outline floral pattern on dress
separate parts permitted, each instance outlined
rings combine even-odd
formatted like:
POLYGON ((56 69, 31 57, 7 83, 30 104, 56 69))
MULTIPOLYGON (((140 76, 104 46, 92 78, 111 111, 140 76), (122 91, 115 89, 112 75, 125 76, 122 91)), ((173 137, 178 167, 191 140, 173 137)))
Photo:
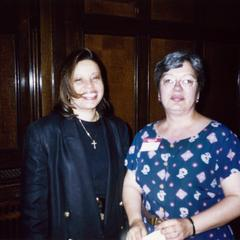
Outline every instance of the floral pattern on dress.
MULTIPOLYGON (((177 141, 174 144, 170 144, 167 139, 162 138, 160 139, 155 130, 155 126, 158 122, 152 123, 147 125, 136 134, 125 161, 127 168, 135 171, 137 182, 143 190, 143 202, 146 208, 151 214, 155 214, 162 218, 168 219, 173 218, 184 218, 192 216, 209 208, 225 197, 221 187, 221 181, 230 175, 240 171, 240 142, 236 135, 224 125, 216 121, 211 121, 207 126, 195 136, 177 141), (146 143, 146 139, 159 142, 157 150, 152 148, 148 151, 146 143)), ((188 239, 212 239, 216 240, 227 239, 234 239, 230 226, 227 225, 207 231, 188 239)), ((149 233, 153 231, 153 226, 147 223, 145 217, 144 222, 149 233)))

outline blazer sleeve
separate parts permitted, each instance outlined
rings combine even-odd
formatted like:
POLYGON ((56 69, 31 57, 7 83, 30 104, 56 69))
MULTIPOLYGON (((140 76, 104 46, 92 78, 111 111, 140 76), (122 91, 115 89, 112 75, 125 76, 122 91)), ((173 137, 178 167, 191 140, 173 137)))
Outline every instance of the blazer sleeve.
POLYGON ((24 239, 29 239, 34 240, 39 239, 47 239, 48 231, 48 195, 47 156, 47 152, 46 148, 43 143, 43 136, 41 127, 36 124, 32 124, 28 129, 25 137, 23 159, 24 160, 22 188, 22 227, 23 235, 24 239))
POLYGON ((130 141, 129 128, 126 123, 125 125, 124 123, 124 129, 122 131, 122 139, 121 137, 122 144, 123 154, 125 160, 129 147, 130 143, 130 141))

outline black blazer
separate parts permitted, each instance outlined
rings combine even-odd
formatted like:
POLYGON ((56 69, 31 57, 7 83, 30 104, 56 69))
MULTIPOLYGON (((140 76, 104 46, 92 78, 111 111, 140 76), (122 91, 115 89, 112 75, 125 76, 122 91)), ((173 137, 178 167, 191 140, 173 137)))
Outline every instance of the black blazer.
POLYGON ((82 143, 77 130, 77 126, 74 119, 65 118, 53 112, 52 114, 33 123, 28 128, 25 140, 24 153, 24 163, 22 200, 22 223, 24 235, 26 239, 55 239, 59 240, 64 239, 82 239, 86 240, 91 239, 118 239, 119 234, 124 223, 122 200, 122 185, 125 172, 124 163, 124 159, 129 146, 129 138, 127 125, 117 118, 102 118, 104 129, 104 133, 108 143, 106 147, 108 154, 108 164, 109 168, 104 226, 104 233, 102 229, 95 197, 90 171, 82 143))

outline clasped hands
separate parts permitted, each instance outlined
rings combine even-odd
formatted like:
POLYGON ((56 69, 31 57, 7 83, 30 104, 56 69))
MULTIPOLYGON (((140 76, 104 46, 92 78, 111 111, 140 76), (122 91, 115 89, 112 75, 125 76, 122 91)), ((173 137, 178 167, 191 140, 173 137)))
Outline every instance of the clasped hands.
MULTIPOLYGON (((183 240, 193 234, 191 222, 186 218, 182 219, 171 219, 163 221, 155 226, 155 230, 160 232, 164 235, 166 240, 183 240)), ((147 233, 147 232, 144 224, 142 220, 138 219, 138 220, 133 221, 131 225, 127 234, 126 240, 142 240, 145 235, 146 237, 147 233)))

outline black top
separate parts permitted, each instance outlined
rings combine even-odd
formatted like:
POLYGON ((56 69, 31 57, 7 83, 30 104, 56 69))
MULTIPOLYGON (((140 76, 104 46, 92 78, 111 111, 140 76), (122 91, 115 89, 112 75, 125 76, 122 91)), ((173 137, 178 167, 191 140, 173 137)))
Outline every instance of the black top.
POLYGON ((103 125, 101 119, 95 122, 90 122, 81 120, 84 126, 89 133, 91 135, 92 139, 88 136, 77 118, 77 124, 80 136, 83 141, 85 152, 88 158, 89 166, 92 175, 93 183, 96 194, 96 196, 101 197, 106 197, 106 191, 108 172, 108 162, 106 148, 107 144, 104 136, 103 125), (97 142, 95 150, 92 144, 93 138, 97 142))

